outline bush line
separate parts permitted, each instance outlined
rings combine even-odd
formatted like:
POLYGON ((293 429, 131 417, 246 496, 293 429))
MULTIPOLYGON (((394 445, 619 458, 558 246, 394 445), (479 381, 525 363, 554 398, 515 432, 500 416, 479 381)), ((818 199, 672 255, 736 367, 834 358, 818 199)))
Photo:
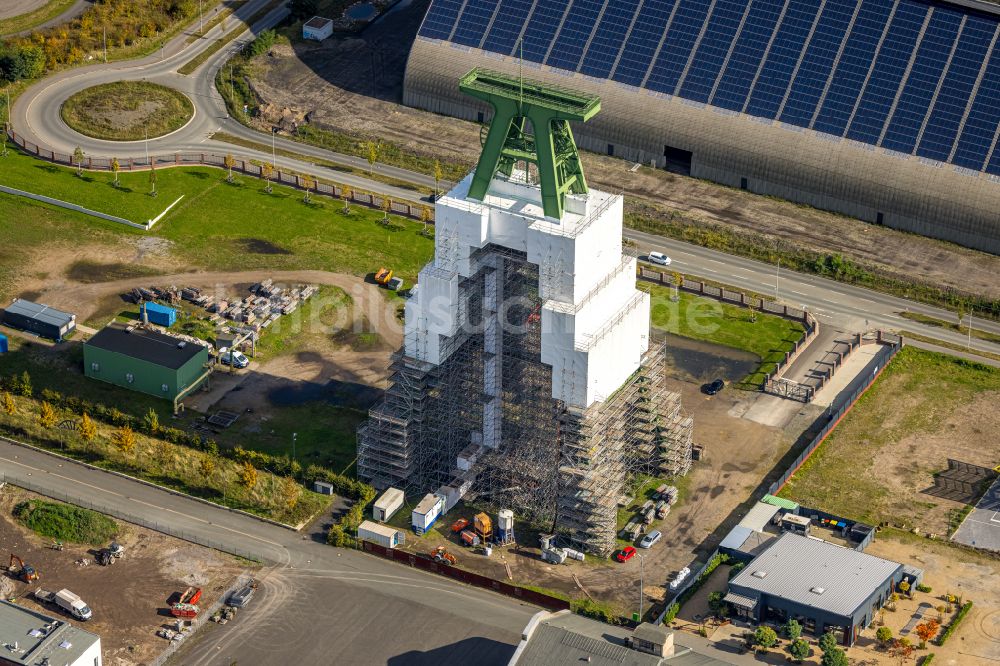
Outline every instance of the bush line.
POLYGON ((962 605, 952 621, 942 634, 935 641, 938 646, 943 646, 948 639, 957 629, 959 625, 971 609, 973 605, 973 601, 968 601, 962 605))

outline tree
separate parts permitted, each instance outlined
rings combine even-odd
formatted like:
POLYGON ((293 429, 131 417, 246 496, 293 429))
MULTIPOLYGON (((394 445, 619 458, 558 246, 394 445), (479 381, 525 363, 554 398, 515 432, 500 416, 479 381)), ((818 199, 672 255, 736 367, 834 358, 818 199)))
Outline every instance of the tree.
POLYGON ((274 172, 274 166, 270 163, 265 162, 261 166, 261 176, 266 182, 265 190, 269 195, 273 190, 271 182, 274 172))
POLYGON ((369 175, 372 175, 375 164, 377 163, 381 147, 380 144, 369 140, 365 145, 366 153, 366 157, 369 164, 369 175))
POLYGON ((916 633, 923 644, 931 640, 937 635, 940 624, 937 619, 932 618, 926 622, 918 624, 915 628, 916 633))
POLYGON ((120 163, 117 157, 113 157, 110 164, 110 167, 114 175, 113 187, 120 187, 119 175, 120 167, 120 163))
POLYGON ((26 371, 24 371, 21 376, 18 391, 21 396, 28 397, 32 397, 33 393, 33 388, 30 374, 26 371))
POLYGON ((0 406, 7 415, 14 415, 16 412, 16 404, 12 396, 9 392, 5 391, 0 395, 0 406))
POLYGON ((901 592, 909 597, 910 590, 911 588, 910 583, 904 580, 899 583, 898 587, 901 592))
POLYGON ((160 425, 158 415, 154 409, 150 408, 143 418, 143 423, 146 430, 149 434, 155 435, 160 429, 160 425))
POLYGON ((392 206, 392 200, 387 196, 383 196, 381 201, 381 205, 380 207, 384 214, 382 222, 384 224, 388 224, 388 216, 392 206))
POLYGON ((162 471, 171 457, 171 451, 170 446, 166 441, 157 439, 154 443, 152 453, 152 457, 162 471))
POLYGON ((766 649, 772 647, 777 643, 778 637, 776 632, 771 628, 766 626, 762 626, 757 628, 754 634, 754 644, 766 649))
POLYGON ((828 651, 824 651, 820 662, 821 666, 849 666, 849 661, 844 651, 837 647, 835 647, 828 651))
POLYGON ((422 233, 426 235, 428 230, 428 225, 431 220, 431 210, 427 207, 423 207, 421 210, 421 221, 423 225, 422 233))
POLYGON ((838 648, 838 642, 835 635, 831 632, 825 632, 820 638, 818 642, 820 648, 823 653, 825 653, 838 648))
POLYGON ((783 632, 789 640, 794 641, 800 637, 802 632, 801 624, 793 618, 790 618, 783 627, 783 632))
POLYGON ((20 80, 38 78, 45 71, 45 54, 40 46, 25 44, 9 44, 0 49, 0 79, 13 83, 20 80))
POLYGON ((290 510, 295 507, 301 495, 302 488, 292 477, 285 477, 282 482, 280 490, 282 499, 287 509, 290 510))
POLYGON ((301 184, 305 191, 303 202, 307 204, 311 202, 311 190, 317 185, 315 180, 310 174, 304 174, 301 179, 301 184))
POLYGON ((440 195, 439 184, 442 179, 443 175, 442 169, 439 161, 435 159, 433 174, 435 182, 435 188, 434 192, 435 196, 435 201, 440 195))
POLYGON ((898 593, 893 592, 890 596, 888 601, 887 606, 889 610, 894 612, 897 608, 897 603, 899 599, 898 593))
POLYGON ((887 647, 893 638, 893 632, 888 626, 881 626, 876 632, 876 638, 883 648, 887 647))
POLYGON ((811 655, 812 651, 808 642, 804 639, 800 638, 796 638, 790 643, 788 650, 793 659, 798 663, 800 663, 811 655))
MULTIPOLYGON (((891 657, 898 658, 900 665, 911 658, 915 649, 909 640, 905 638, 899 638, 894 641, 889 653, 891 657)), ((827 666, 829 665, 823 664, 823 666, 827 666)))
POLYGON ((248 461, 244 461, 239 470, 238 476, 240 484, 246 489, 249 490, 253 489, 256 485, 258 480, 258 470, 248 461))
POLYGON ((45 428, 52 428, 56 423, 56 416, 53 407, 49 402, 46 401, 41 403, 39 413, 38 421, 41 426, 45 428))
POLYGON ((343 202, 343 212, 346 216, 350 214, 350 202, 353 196, 353 193, 350 187, 344 186, 341 192, 341 198, 343 202))
POLYGON ((672 301, 677 302, 679 299, 679 289, 683 282, 683 277, 681 273, 675 271, 672 275, 672 287, 673 285, 672 301))
POLYGON ((74 150, 73 155, 73 161, 77 166, 77 173, 78 177, 82 177, 82 171, 83 161, 85 157, 85 154, 82 148, 78 145, 74 150))
POLYGON ((234 183, 233 169, 235 165, 235 159, 231 153, 227 153, 224 158, 224 165, 228 171, 226 182, 231 184, 234 183))
POLYGON ((215 471, 216 467, 215 461, 209 455, 203 455, 199 462, 199 472, 203 480, 206 484, 212 477, 215 471))
POLYGON ((131 427, 126 425, 118 429, 113 436, 113 443, 124 456, 129 456, 134 452, 136 445, 136 436, 131 427))
POLYGON ((713 615, 720 619, 726 617, 728 614, 728 604, 723 600, 724 594, 718 590, 709 594, 708 599, 708 605, 713 615))
POLYGON ((157 196, 156 185, 157 181, 157 177, 155 165, 155 161, 151 161, 150 164, 148 179, 151 186, 150 196, 155 197, 157 196))
POLYGON ((97 431, 97 427, 95 423, 85 411, 78 427, 78 431, 84 442, 89 443, 96 437, 97 431))

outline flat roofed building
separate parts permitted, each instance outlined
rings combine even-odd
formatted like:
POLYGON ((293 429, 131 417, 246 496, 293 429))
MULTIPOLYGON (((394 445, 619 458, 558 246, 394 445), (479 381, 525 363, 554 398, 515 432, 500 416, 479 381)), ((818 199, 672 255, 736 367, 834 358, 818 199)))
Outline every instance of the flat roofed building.
POLYGON ((16 299, 4 309, 3 318, 3 323, 14 328, 38 334, 39 336, 59 341, 76 328, 76 315, 58 310, 43 304, 36 303, 22 299, 16 299))
POLYGON ((208 350, 206 346, 183 340, 146 328, 113 323, 99 332, 84 344, 84 368, 86 376, 152 395, 176 401, 202 384, 207 378, 210 371, 208 350))
POLYGON ((726 599, 739 616, 758 622, 782 623, 791 617, 800 622, 805 630, 816 635, 832 631, 844 645, 853 645, 859 633, 868 626, 904 577, 904 565, 816 539, 791 533, 786 533, 773 541, 730 582, 726 599))
POLYGON ((64 621, 0 599, 0 664, 19 666, 36 666, 43 663, 55 666, 102 666, 100 637, 64 621))

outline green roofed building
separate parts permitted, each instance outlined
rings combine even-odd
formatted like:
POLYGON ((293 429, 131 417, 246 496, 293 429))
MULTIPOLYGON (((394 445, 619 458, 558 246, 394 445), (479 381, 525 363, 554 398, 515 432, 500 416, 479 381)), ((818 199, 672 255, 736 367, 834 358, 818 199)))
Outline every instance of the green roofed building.
POLYGON ((172 337, 147 328, 113 323, 84 343, 84 368, 86 376, 126 388, 171 400, 176 406, 179 400, 203 384, 211 373, 209 354, 206 346, 172 337))

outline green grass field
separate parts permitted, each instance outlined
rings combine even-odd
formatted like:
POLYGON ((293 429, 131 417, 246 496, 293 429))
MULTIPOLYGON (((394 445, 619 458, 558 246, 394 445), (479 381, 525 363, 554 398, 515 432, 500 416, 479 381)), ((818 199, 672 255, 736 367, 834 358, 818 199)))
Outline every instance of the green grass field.
POLYGON ((760 358, 760 366, 741 382, 747 386, 759 386, 763 381, 764 374, 772 372, 776 364, 784 359, 785 352, 794 348, 795 341, 801 338, 804 330, 800 323, 772 315, 756 312, 752 321, 750 310, 681 291, 678 303, 671 300, 672 289, 643 282, 638 286, 651 294, 651 321, 653 327, 672 334, 722 345, 753 353, 760 358))
MULTIPOLYGON (((272 194, 266 194, 262 181, 246 176, 236 176, 236 184, 225 183, 225 171, 206 167, 166 169, 157 170, 157 197, 150 197, 147 172, 120 173, 121 188, 113 188, 111 173, 95 172, 78 177, 74 169, 60 167, 15 152, 0 160, 0 184, 73 202, 88 208, 139 222, 155 217, 182 194, 185 198, 146 235, 171 240, 174 254, 188 264, 211 270, 294 269, 319 269, 363 276, 386 264, 393 267, 395 273, 412 283, 420 267, 433 255, 433 240, 420 235, 422 224, 390 215, 390 225, 381 224, 383 213, 353 204, 350 215, 344 215, 342 202, 315 195, 311 204, 303 203, 301 191, 276 185, 272 194)), ((116 238, 144 235, 141 231, 0 194, 0 242, 0 259, 9 256, 12 263, 0 261, 0 276, 9 279, 18 268, 19 258, 54 241, 116 243, 116 238)), ((9 285, 0 283, 0 292, 9 291, 9 285)))
POLYGON ((96 546, 107 545, 118 533, 118 526, 113 520, 104 515, 91 510, 55 502, 40 500, 28 500, 18 504, 14 509, 14 516, 23 525, 40 535, 61 541, 87 544, 96 546))
POLYGON ((184 126, 194 116, 194 108, 190 99, 180 91, 146 81, 118 81, 87 88, 73 95, 64 102, 60 110, 61 116, 68 126, 84 135, 102 139, 118 141, 132 141, 163 136, 184 126))
POLYGON ((72 6, 74 0, 48 0, 45 4, 30 12, 13 16, 0 20, 0 35, 6 35, 25 31, 55 18, 72 6))
POLYGON ((808 506, 872 524, 885 522, 922 526, 925 531, 934 531, 932 524, 943 531, 953 504, 943 504, 923 490, 933 485, 934 473, 946 469, 949 456, 975 464, 995 464, 1000 451, 990 427, 994 415, 971 406, 977 398, 1000 390, 1000 370, 947 355, 904 347, 826 440, 801 467, 779 494, 808 506), (973 408, 977 412, 955 419, 955 414, 973 408))

